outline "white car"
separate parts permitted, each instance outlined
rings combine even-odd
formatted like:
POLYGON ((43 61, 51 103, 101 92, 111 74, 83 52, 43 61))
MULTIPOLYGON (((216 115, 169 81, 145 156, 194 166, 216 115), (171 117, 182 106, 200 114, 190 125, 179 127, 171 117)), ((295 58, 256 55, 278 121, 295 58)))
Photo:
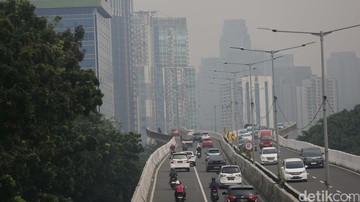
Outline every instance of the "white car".
POLYGON ((170 160, 170 167, 174 169, 184 169, 188 171, 189 173, 190 169, 190 162, 188 157, 186 153, 184 152, 177 152, 173 154, 170 160))
POLYGON ((243 139, 252 141, 250 140, 252 140, 252 133, 251 132, 247 132, 240 135, 242 136, 239 136, 243 139))
POLYGON ((193 151, 184 151, 187 155, 190 162, 190 166, 193 165, 191 166, 196 166, 196 156, 195 156, 193 151))
POLYGON ((208 159, 210 155, 221 155, 220 150, 221 149, 215 148, 209 148, 207 152, 205 153, 206 155, 205 161, 207 161, 207 159, 208 159))
POLYGON ((225 165, 221 167, 219 172, 217 172, 218 174, 218 181, 220 188, 226 187, 230 185, 237 185, 242 184, 242 175, 240 169, 241 168, 237 165, 225 165))
POLYGON ((277 155, 277 149, 274 147, 263 147, 260 152, 260 156, 261 164, 276 164, 278 162, 277 155))
POLYGON ((281 167, 282 173, 282 175, 286 182, 287 181, 307 181, 307 178, 308 174, 306 170, 305 166, 303 162, 300 158, 289 158, 283 160, 283 166, 281 167))

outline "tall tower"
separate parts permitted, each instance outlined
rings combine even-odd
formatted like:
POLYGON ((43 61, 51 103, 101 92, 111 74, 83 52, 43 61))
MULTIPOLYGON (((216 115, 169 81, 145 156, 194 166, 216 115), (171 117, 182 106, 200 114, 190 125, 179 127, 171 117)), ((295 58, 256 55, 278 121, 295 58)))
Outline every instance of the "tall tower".
POLYGON ((158 17, 153 19, 154 37, 155 65, 155 77, 154 75, 155 83, 155 95, 156 99, 155 114, 155 122, 157 127, 162 129, 166 131, 170 130, 169 126, 165 126, 166 120, 166 105, 172 104, 165 101, 165 89, 163 89, 168 87, 163 85, 166 83, 164 80, 169 78, 164 77, 164 68, 183 68, 189 66, 188 45, 188 36, 186 24, 186 18, 160 18, 158 17))
POLYGON ((338 94, 339 110, 345 109, 350 110, 354 108, 354 106, 360 103, 360 90, 359 92, 360 84, 360 58, 356 57, 355 52, 336 52, 330 54, 330 58, 327 61, 327 72, 329 76, 335 78, 337 82, 338 94))
POLYGON ((126 132, 129 131, 135 131, 140 132, 138 126, 138 122, 137 107, 138 101, 135 97, 134 84, 137 81, 133 79, 135 73, 132 67, 131 50, 131 17, 133 10, 132 0, 107 0, 110 1, 113 7, 113 15, 111 23, 112 31, 112 46, 114 47, 112 52, 113 56, 114 80, 115 115, 115 120, 121 124, 121 129, 126 132))
POLYGON ((56 30, 61 32, 67 29, 74 30, 75 27, 82 25, 85 31, 85 36, 81 48, 85 48, 85 55, 84 59, 80 64, 83 69, 90 69, 95 72, 100 83, 100 89, 104 95, 103 100, 103 105, 99 107, 99 111, 108 118, 112 118, 115 116, 114 103, 114 88, 113 77, 112 54, 111 55, 112 48, 111 39, 112 41, 111 30, 111 15, 112 11, 109 2, 101 0, 86 1, 84 0, 75 2, 70 0, 55 1, 57 0, 40 1, 30 0, 30 2, 36 6, 35 14, 42 16, 46 16, 52 19, 60 15, 62 18, 61 22, 56 26, 56 30))
MULTIPOLYGON (((323 118, 320 112, 322 103, 322 98, 321 89, 322 85, 321 78, 314 75, 312 75, 311 79, 307 79, 302 81, 302 85, 297 87, 297 98, 298 102, 297 107, 298 114, 297 121, 298 128, 306 129, 316 124, 319 119, 323 118)), ((329 112, 328 115, 338 112, 337 103, 337 90, 336 83, 335 79, 331 78, 326 78, 327 92, 327 96, 329 112)))
POLYGON ((152 130, 156 130, 154 119, 155 99, 154 63, 154 54, 153 47, 154 47, 152 19, 156 14, 156 12, 148 11, 140 11, 138 12, 134 12, 131 21, 131 55, 133 71, 134 89, 134 100, 136 100, 137 108, 136 114, 137 120, 135 124, 136 130, 141 132, 143 141, 147 139, 146 132, 147 127, 152 130))

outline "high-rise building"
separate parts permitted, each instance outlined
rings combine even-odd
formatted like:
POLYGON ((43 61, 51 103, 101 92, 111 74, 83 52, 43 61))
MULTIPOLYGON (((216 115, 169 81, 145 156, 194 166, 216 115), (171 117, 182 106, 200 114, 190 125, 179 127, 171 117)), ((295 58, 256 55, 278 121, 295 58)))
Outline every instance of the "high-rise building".
POLYGON ((165 67, 164 70, 164 92, 165 102, 166 124, 166 129, 169 130, 173 128, 185 127, 191 129, 196 128, 197 124, 196 114, 197 110, 196 102, 195 89, 195 68, 191 67, 165 67))
POLYGON ((136 110, 137 124, 135 122, 136 130, 141 132, 144 142, 146 138, 146 129, 147 127, 153 130, 157 129, 154 122, 155 104, 155 92, 154 69, 154 53, 153 49, 154 47, 153 32, 152 19, 156 14, 156 12, 148 11, 133 12, 131 23, 131 55, 133 71, 133 82, 134 100, 136 100, 136 110))
POLYGON ((131 18, 133 10, 132 0, 108 0, 111 4, 113 8, 113 16, 111 21, 112 33, 112 43, 113 49, 112 53, 113 57, 114 79, 114 88, 115 110, 115 120, 121 124, 121 130, 126 132, 131 131, 141 132, 138 127, 139 119, 137 112, 138 100, 136 99, 134 87, 136 85, 137 81, 133 78, 136 71, 132 68, 131 35, 131 18))
POLYGON ((243 124, 247 123, 251 123, 251 93, 254 104, 254 111, 253 116, 254 120, 254 124, 261 126, 273 127, 274 123, 272 109, 273 105, 272 82, 272 78, 269 76, 263 76, 257 75, 259 76, 252 76, 251 81, 252 79, 252 86, 250 89, 250 77, 243 77, 241 85, 242 93, 242 115, 244 121, 243 124))
MULTIPOLYGON (((297 127, 303 130, 305 130, 312 126, 316 124, 318 120, 323 118, 322 107, 323 98, 322 91, 322 81, 321 77, 316 76, 312 75, 311 79, 307 79, 302 81, 302 85, 297 87, 296 92, 297 90, 297 109, 298 113, 297 122, 297 127)), ((335 79, 331 78, 326 78, 326 82, 327 88, 326 92, 327 96, 327 115, 330 115, 334 113, 338 112, 337 95, 337 87, 335 79)))
POLYGON ((245 52, 241 52, 238 50, 232 49, 229 47, 238 47, 251 48, 250 36, 247 31, 245 20, 241 19, 227 19, 229 20, 224 20, 223 25, 223 31, 221 36, 219 45, 220 47, 220 58, 225 61, 236 62, 240 62, 247 63, 252 60, 248 57, 253 53, 245 52))
POLYGON ((156 126, 164 131, 168 132, 172 128, 169 128, 165 125, 166 121, 166 106, 171 103, 166 103, 164 89, 165 80, 168 77, 164 77, 164 68, 182 68, 189 67, 188 44, 188 36, 186 22, 186 18, 163 18, 157 17, 153 18, 154 38, 155 64, 154 69, 155 73, 154 77, 155 81, 155 95, 156 99, 155 112, 155 122, 156 126))
POLYGON ((360 84, 360 58, 356 57, 355 52, 336 52, 330 54, 330 58, 327 61, 327 74, 331 77, 335 78, 337 82, 338 92, 338 101, 339 107, 338 105, 339 110, 345 109, 349 110, 353 109, 355 105, 360 104, 360 90, 359 92, 360 84))
POLYGON ((42 16, 47 16, 50 20, 58 16, 62 17, 60 23, 56 25, 56 30, 60 32, 67 29, 74 30, 74 28, 80 25, 85 29, 85 36, 82 42, 82 48, 85 49, 85 54, 84 59, 81 63, 81 68, 93 70, 100 82, 100 89, 104 95, 103 100, 103 105, 99 107, 99 111, 108 118, 113 118, 115 114, 114 109, 114 91, 113 76, 111 34, 111 13, 112 13, 110 5, 107 1, 99 0, 88 1, 84 0, 73 1, 67 0, 58 1, 54 0, 41 1, 35 0, 30 0, 30 2, 36 6, 35 14, 42 16))

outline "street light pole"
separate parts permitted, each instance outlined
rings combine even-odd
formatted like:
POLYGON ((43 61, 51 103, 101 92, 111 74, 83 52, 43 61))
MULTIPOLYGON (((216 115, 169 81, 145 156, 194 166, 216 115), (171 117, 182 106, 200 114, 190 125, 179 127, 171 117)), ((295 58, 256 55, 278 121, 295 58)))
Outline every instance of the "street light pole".
POLYGON ((271 57, 272 69, 272 82, 273 104, 273 119, 274 123, 273 123, 275 131, 276 139, 277 156, 278 162, 277 166, 278 174, 277 172, 278 178, 278 182, 279 184, 281 179, 280 170, 280 156, 279 137, 277 123, 277 97, 275 93, 275 79, 274 60, 274 54, 283 51, 297 48, 304 47, 307 45, 315 43, 316 42, 310 42, 308 43, 302 44, 298 46, 295 46, 287 48, 275 50, 262 50, 252 49, 248 49, 241 47, 230 47, 230 48, 243 50, 247 51, 262 52, 266 53, 270 53, 271 57))
POLYGON ((324 55, 324 50, 323 41, 325 36, 334 32, 352 28, 360 26, 360 24, 355 25, 342 28, 324 32, 323 31, 317 32, 292 31, 287 31, 274 29, 264 28, 258 28, 260 29, 269 30, 273 32, 293 33, 300 34, 309 34, 320 37, 321 55, 321 64, 322 86, 322 90, 323 98, 322 102, 323 112, 323 116, 324 124, 323 122, 324 138, 325 162, 325 178, 326 176, 325 185, 327 190, 329 190, 330 186, 329 162, 328 139, 327 120, 326 101, 327 103, 326 88, 325 72, 324 55))
POLYGON ((257 62, 251 63, 236 63, 224 62, 224 64, 225 64, 244 65, 249 67, 249 71, 250 83, 250 96, 251 112, 251 116, 252 134, 252 140, 253 144, 252 151, 252 159, 253 165, 255 162, 255 158, 254 160, 255 154, 255 148, 254 141, 255 143, 254 130, 254 105, 252 91, 252 77, 251 70, 253 65, 265 62, 272 60, 272 61, 278 58, 283 57, 281 56, 274 58, 273 57, 269 60, 265 60, 257 62))

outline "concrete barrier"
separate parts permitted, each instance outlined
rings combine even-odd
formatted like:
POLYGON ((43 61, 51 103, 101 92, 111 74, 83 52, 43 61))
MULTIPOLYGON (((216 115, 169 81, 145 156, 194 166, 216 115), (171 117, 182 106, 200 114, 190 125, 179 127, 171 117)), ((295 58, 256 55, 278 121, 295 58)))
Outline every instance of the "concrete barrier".
POLYGON ((153 187, 153 183, 154 175, 156 169, 159 164, 169 153, 169 148, 171 144, 176 144, 175 138, 172 138, 168 143, 157 149, 154 153, 150 155, 149 159, 147 160, 141 176, 138 184, 134 193, 131 201, 134 202, 146 202, 150 200, 148 200, 149 194, 150 192, 153 187))
MULTIPOLYGON (((338 165, 340 166, 356 172, 360 173, 360 156, 355 155, 336 150, 330 149, 329 150, 329 162, 332 164, 338 165)), ((324 153, 324 148, 310 143, 291 139, 287 139, 280 137, 279 140, 279 144, 283 147, 300 152, 301 148, 312 147, 317 147, 321 149, 324 153)))
POLYGON ((212 138, 218 141, 222 150, 229 160, 231 164, 235 164, 240 166, 243 175, 248 179, 249 183, 253 185, 259 192, 262 196, 266 196, 265 201, 287 202, 294 201, 299 201, 297 198, 290 194, 284 189, 278 186, 274 180, 268 176, 254 164, 235 152, 231 144, 227 143, 222 135, 215 133, 209 133, 212 138))

